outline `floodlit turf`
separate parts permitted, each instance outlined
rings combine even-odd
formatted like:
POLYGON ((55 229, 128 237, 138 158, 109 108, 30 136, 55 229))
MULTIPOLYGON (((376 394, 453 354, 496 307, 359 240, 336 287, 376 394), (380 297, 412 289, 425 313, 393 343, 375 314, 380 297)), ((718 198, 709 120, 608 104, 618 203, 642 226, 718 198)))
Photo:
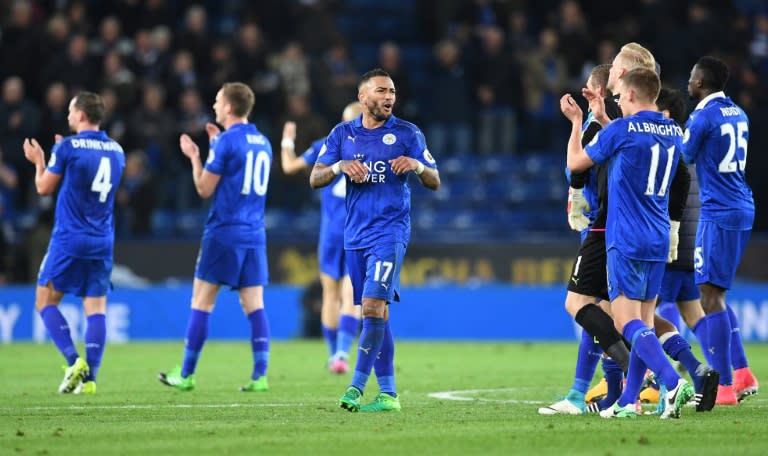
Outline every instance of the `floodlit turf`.
MULTIPOLYGON (((134 343, 107 347, 96 396, 58 395, 62 359, 52 345, 0 345, 0 454, 49 455, 78 454, 163 455, 236 454, 420 455, 424 454, 647 455, 768 454, 768 390, 736 407, 717 407, 710 413, 696 413, 687 407, 681 420, 662 421, 655 417, 641 417, 632 421, 605 420, 595 416, 555 417, 538 416, 537 408, 564 395, 571 383, 576 344, 449 343, 398 342, 396 357, 397 380, 403 409, 399 414, 353 414, 339 409, 336 405, 350 378, 332 375, 324 370, 325 352, 321 342, 273 342, 269 373, 269 393, 240 393, 237 388, 247 381, 251 366, 249 346, 243 343, 207 343, 197 373, 197 390, 181 393, 158 383, 156 375, 180 362, 182 343, 134 343), (442 392, 443 400, 430 395, 442 392)), ((768 345, 748 345, 747 349, 754 371, 768 389, 768 345)), ((373 376, 363 403, 373 398, 377 391, 373 376)))

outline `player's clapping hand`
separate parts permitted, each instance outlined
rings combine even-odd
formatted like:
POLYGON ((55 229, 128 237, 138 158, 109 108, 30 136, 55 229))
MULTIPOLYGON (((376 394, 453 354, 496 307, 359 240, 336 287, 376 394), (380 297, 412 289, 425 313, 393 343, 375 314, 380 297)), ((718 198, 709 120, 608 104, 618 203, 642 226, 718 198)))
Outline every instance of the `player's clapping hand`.
POLYGON ((352 181, 356 183, 360 183, 364 182, 369 172, 368 168, 363 162, 356 160, 345 160, 341 162, 340 167, 341 171, 349 176, 352 181))
POLYGON ((603 98, 597 92, 585 87, 586 88, 582 88, 582 94, 589 104, 589 108, 593 114, 596 119, 602 119, 605 114, 605 102, 603 98))
POLYGON ((388 161, 393 172, 398 175, 407 173, 415 170, 418 168, 419 162, 415 159, 403 156, 400 156, 394 159, 388 161))
POLYGON ((27 160, 34 164, 37 164, 39 159, 44 161, 44 153, 41 147, 37 141, 33 137, 33 139, 26 138, 23 144, 24 153, 27 160))
POLYGON ((573 98, 570 94, 565 94, 560 100, 560 107, 563 114, 572 122, 576 121, 576 122, 580 123, 583 115, 581 109, 573 98))
POLYGON ((290 139, 291 141, 295 141, 296 135, 296 123, 291 121, 287 121, 284 125, 282 136, 283 139, 290 139))
POLYGON ((213 123, 207 122, 205 128, 209 138, 209 141, 212 141, 221 131, 218 126, 213 123))
POLYGON ((180 137, 180 147, 183 154, 189 158, 192 159, 199 156, 199 148, 194 142, 188 134, 182 134, 180 137))

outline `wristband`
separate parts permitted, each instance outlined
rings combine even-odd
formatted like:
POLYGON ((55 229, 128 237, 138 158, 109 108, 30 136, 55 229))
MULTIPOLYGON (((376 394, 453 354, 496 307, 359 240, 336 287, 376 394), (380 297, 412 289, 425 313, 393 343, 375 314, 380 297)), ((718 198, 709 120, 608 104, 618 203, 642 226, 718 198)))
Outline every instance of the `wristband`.
POLYGON ((287 138, 283 138, 281 142, 281 148, 285 148, 294 149, 295 147, 295 143, 293 139, 287 138))
POLYGON ((333 164, 331 168, 334 175, 338 176, 341 172, 340 162, 335 162, 337 163, 333 164))
POLYGON ((419 162, 417 167, 414 171, 415 174, 419 175, 423 173, 425 168, 424 164, 421 162, 419 162))

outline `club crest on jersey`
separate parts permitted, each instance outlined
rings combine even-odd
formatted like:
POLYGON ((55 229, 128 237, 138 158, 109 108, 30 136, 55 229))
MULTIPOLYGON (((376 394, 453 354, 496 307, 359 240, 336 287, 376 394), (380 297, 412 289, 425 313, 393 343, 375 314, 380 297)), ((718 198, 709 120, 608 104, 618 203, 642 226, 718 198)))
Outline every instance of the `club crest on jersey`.
POLYGON ((391 145, 395 143, 397 139, 395 135, 390 133, 388 133, 382 137, 382 142, 387 145, 391 145))
POLYGON ((423 152, 423 157, 427 162, 431 164, 435 164, 435 160, 427 148, 423 152))

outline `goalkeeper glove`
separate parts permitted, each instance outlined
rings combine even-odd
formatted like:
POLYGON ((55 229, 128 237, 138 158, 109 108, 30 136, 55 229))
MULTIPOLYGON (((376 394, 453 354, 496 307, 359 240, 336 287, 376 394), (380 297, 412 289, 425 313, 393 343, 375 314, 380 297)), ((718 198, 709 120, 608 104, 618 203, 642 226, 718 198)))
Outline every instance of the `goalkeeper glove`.
POLYGON ((669 250, 667 262, 670 263, 678 259, 679 232, 680 222, 678 221, 670 220, 669 250))
POLYGON ((571 229, 577 231, 581 232, 589 226, 590 220, 584 213, 590 211, 590 207, 583 195, 583 189, 577 189, 569 187, 568 203, 567 207, 568 219, 568 223, 571 229))

